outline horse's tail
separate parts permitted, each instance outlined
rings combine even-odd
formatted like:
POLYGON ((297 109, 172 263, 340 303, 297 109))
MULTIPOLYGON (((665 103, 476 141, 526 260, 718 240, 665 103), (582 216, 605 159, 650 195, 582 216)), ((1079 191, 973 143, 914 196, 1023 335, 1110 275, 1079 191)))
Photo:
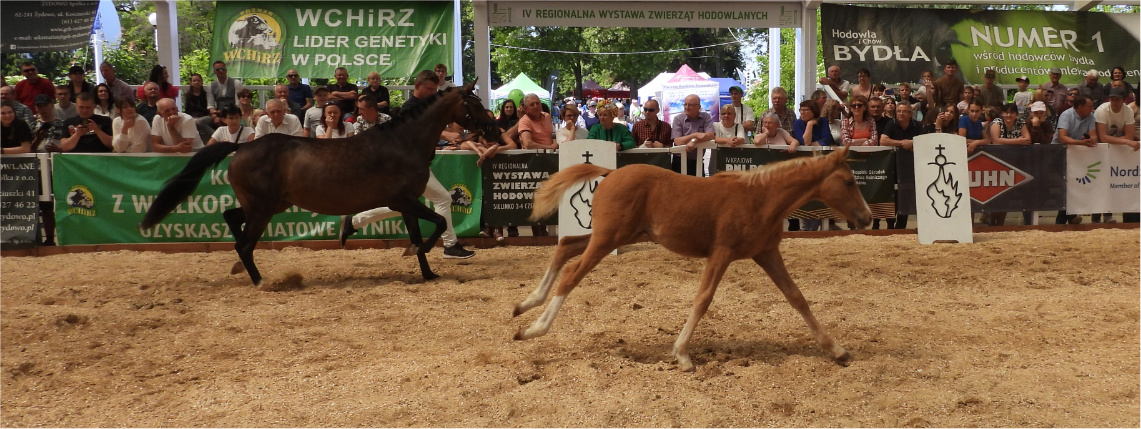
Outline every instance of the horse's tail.
POLYGON ((150 229, 162 220, 192 194, 209 168, 215 166, 231 153, 237 151, 240 146, 236 143, 227 143, 219 142, 204 148, 191 158, 187 165, 177 174, 167 181, 164 187, 154 200, 148 209, 140 225, 144 229, 150 229))
POLYGON ((580 164, 560 171, 553 175, 547 180, 543 182, 535 193, 532 213, 530 217, 531 221, 538 221, 547 218, 558 209, 562 195, 567 189, 576 184, 596 177, 608 175, 612 170, 592 164, 580 164))

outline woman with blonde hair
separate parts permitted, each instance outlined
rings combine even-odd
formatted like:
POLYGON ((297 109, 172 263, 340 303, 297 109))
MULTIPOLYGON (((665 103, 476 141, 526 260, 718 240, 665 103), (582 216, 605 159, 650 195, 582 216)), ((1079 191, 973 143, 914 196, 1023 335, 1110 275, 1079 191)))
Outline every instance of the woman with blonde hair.
POLYGON ((618 150, 624 150, 633 148, 637 145, 629 129, 626 125, 614 122, 619 114, 620 110, 610 99, 605 99, 597 104, 596 111, 598 115, 599 122, 589 129, 588 138, 614 142, 618 150))
POLYGON ((878 144, 878 138, 875 119, 868 112, 868 98, 861 95, 856 95, 851 98, 850 106, 852 113, 851 117, 843 119, 842 134, 842 141, 845 146, 874 146, 878 144))

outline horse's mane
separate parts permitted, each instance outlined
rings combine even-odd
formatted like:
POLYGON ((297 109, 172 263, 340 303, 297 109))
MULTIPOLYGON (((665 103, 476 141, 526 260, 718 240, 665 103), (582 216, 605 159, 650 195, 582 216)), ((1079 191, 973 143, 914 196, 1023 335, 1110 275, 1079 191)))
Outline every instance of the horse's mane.
POLYGON ((407 110, 401 109, 398 115, 394 116, 388 121, 376 126, 372 127, 365 131, 366 133, 375 130, 383 130, 385 133, 417 119, 429 108, 437 101, 453 91, 458 91, 456 87, 451 87, 443 91, 432 95, 427 98, 421 103, 407 110))
POLYGON ((823 156, 814 156, 812 157, 800 157, 767 165, 746 171, 733 171, 718 173, 718 175, 727 175, 732 176, 750 186, 756 185, 761 186, 768 184, 775 180, 779 182, 784 177, 798 172, 803 173, 800 168, 809 165, 823 156))

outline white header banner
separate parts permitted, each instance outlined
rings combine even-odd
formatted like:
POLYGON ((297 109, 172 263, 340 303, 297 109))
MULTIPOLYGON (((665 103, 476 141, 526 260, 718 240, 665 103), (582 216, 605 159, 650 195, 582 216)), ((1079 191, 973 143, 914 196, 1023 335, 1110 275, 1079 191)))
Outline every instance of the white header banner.
POLYGON ((737 2, 679 2, 675 3, 540 1, 529 2, 495 1, 489 3, 488 11, 490 27, 631 27, 654 28, 800 28, 802 8, 801 3, 737 2))
POLYGON ((1139 166, 1141 159, 1138 152, 1124 145, 1113 145, 1102 143, 1095 148, 1071 145, 1067 147, 1067 196, 1066 209, 1068 214, 1114 213, 1141 211, 1141 194, 1139 194, 1139 166))

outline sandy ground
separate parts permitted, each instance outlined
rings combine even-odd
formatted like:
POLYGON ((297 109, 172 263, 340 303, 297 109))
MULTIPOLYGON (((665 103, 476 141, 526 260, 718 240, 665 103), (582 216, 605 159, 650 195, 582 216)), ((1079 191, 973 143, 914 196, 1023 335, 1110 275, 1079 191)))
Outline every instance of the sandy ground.
POLYGON ((695 293, 704 261, 681 258, 647 242, 604 260, 569 297, 549 335, 520 343, 510 338, 536 319, 544 306, 513 319, 510 309, 536 286, 554 247, 508 247, 484 250, 466 261, 443 260, 438 250, 429 258, 441 279, 422 283, 413 258, 399 258, 400 250, 257 251, 268 290, 255 289, 244 274, 228 275, 235 253, 173 254, 129 251, 3 259, 0 293, 0 423, 4 426, 604 426, 1029 426, 1038 427, 1139 426, 1139 235, 1137 229, 1055 233, 1032 231, 975 234, 975 244, 919 246, 914 235, 787 239, 782 245, 786 262, 821 323, 853 356, 851 367, 839 367, 824 355, 800 318, 756 265, 742 260, 731 265, 711 309, 696 331, 691 346, 697 372, 679 372, 669 353, 695 293))

